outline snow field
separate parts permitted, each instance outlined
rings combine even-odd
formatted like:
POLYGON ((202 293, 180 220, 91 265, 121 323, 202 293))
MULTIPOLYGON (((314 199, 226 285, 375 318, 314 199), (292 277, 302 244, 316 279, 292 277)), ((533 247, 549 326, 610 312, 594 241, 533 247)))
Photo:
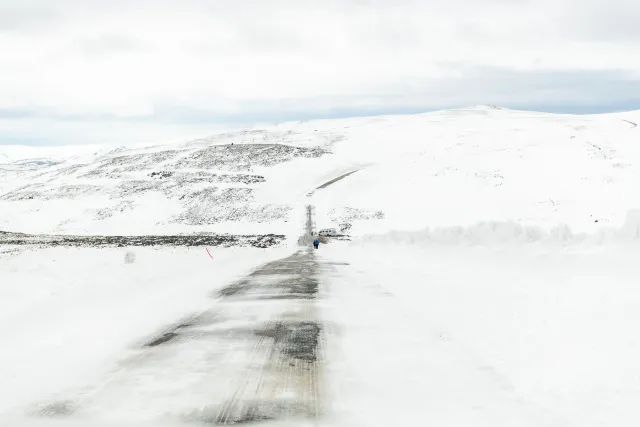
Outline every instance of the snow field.
POLYGON ((482 248, 400 245, 388 241, 383 244, 371 242, 352 245, 341 243, 327 244, 319 254, 324 261, 350 264, 334 266, 327 278, 332 296, 326 304, 327 316, 335 322, 329 341, 329 363, 336 424, 357 425, 361 420, 367 425, 387 425, 397 419, 408 425, 541 426, 633 426, 638 422, 636 406, 640 388, 640 341, 634 329, 640 320, 640 292, 636 283, 640 273, 640 250, 568 251, 558 248, 540 253, 482 248))

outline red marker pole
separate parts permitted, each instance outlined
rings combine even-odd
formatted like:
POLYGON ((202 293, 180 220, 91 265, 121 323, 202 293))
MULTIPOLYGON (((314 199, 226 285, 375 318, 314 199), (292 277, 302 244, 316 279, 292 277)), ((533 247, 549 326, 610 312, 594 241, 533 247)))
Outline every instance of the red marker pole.
POLYGON ((209 248, 205 248, 210 258, 213 259, 213 258, 208 249, 209 248))

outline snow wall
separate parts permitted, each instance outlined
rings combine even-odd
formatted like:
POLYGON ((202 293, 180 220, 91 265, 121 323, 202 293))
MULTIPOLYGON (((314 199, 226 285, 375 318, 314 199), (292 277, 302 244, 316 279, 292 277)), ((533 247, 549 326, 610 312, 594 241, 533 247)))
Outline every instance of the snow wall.
POLYGON ((640 243, 640 210, 633 210, 628 212, 625 222, 621 228, 604 227, 595 233, 573 233, 568 225, 562 224, 550 229, 533 226, 527 226, 513 222, 483 222, 467 227, 447 227, 427 228, 416 231, 393 231, 383 234, 373 234, 365 235, 352 243, 356 245, 372 243, 390 243, 414 245, 453 245, 482 246, 508 244, 521 244, 542 243, 566 245, 593 244, 640 243))

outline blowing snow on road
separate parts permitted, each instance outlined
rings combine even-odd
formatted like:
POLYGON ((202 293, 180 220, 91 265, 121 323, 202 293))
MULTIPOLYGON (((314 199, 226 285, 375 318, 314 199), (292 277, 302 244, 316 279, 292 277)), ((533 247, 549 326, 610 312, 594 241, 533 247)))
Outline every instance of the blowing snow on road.
POLYGON ((3 338, 0 356, 0 426, 185 426, 202 425, 329 426, 520 426, 544 427, 635 426, 640 420, 636 408, 640 393, 640 340, 634 330, 640 319, 640 293, 637 289, 640 249, 640 153, 636 112, 585 116, 553 115, 481 106, 426 114, 286 123, 177 144, 87 149, 0 149, 0 329, 3 338), (319 249, 312 247, 321 229, 337 230, 322 237, 319 249))

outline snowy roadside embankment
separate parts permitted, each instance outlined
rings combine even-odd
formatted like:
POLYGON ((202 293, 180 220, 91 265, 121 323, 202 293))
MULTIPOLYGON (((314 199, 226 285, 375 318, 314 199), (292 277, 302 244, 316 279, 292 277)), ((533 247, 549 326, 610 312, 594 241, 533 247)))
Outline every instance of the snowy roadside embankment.
POLYGON ((618 229, 606 226, 593 233, 574 233, 568 225, 561 225, 548 229, 537 226, 523 225, 512 221, 508 222, 483 222, 467 227, 443 227, 427 228, 416 231, 397 230, 382 234, 366 234, 353 243, 355 244, 384 243, 425 246, 434 245, 490 246, 531 244, 552 245, 565 245, 569 246, 584 245, 622 244, 632 242, 640 242, 640 209, 628 212, 625 223, 618 229))

